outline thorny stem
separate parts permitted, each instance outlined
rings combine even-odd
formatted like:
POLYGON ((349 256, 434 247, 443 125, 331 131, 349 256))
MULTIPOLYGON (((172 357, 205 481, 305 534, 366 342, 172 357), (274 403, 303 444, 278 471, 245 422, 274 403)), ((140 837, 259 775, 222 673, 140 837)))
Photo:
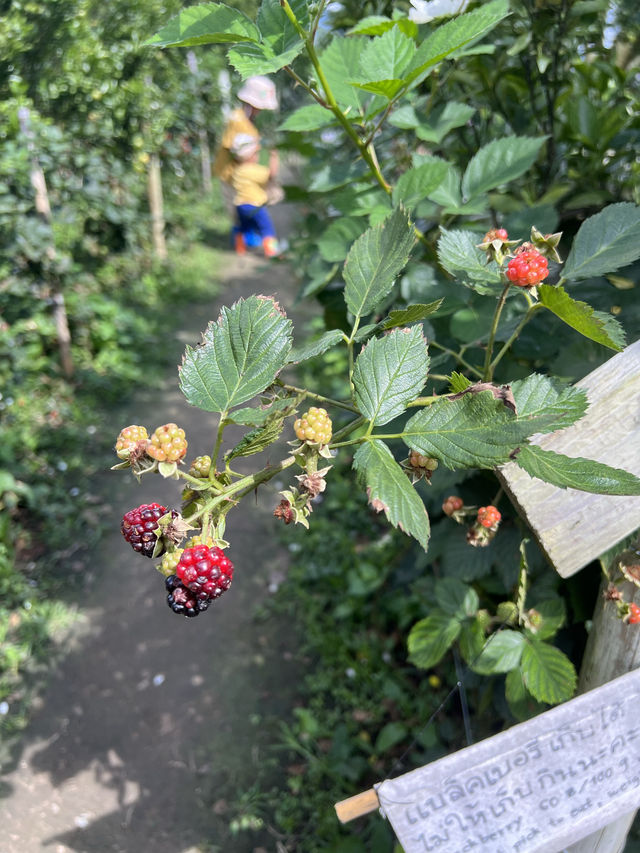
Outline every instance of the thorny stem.
POLYGON ((501 295, 498 301, 494 315, 487 345, 483 374, 483 381, 491 381, 493 370, 491 363, 493 348, 500 318, 507 296, 511 284, 508 280, 504 287, 501 295))
POLYGON ((291 66, 284 66, 284 70, 300 85, 323 107, 327 109, 329 108, 327 102, 293 70, 291 66))
POLYGON ((519 336, 522 330, 526 324, 537 311, 543 307, 539 302, 531 305, 513 333, 505 343, 491 363, 490 366, 491 373, 493 374, 495 368, 519 336))
POLYGON ((217 460, 221 445, 225 426, 225 422, 228 412, 226 411, 221 412, 218 427, 214 449, 211 458, 212 459, 211 466, 215 472, 216 468, 217 460))
POLYGON ((303 395, 308 398, 313 399, 319 402, 324 402, 329 405, 344 409, 353 413, 357 413, 357 409, 350 404, 320 395, 302 388, 288 384, 278 382, 279 387, 292 392, 303 395))
POLYGON ((319 23, 326 4, 326 0, 320 0, 316 14, 314 19, 312 23, 310 35, 312 43, 313 41, 314 43, 319 23))

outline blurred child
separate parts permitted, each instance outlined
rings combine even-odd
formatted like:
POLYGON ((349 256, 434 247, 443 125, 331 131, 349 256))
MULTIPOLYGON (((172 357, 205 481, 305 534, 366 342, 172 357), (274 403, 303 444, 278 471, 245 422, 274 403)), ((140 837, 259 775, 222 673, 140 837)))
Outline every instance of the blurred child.
POLYGON ((276 257, 279 253, 276 232, 266 206, 268 201, 267 184, 276 177, 278 170, 278 156, 276 151, 270 151, 268 167, 259 163, 260 143, 256 138, 248 134, 237 134, 231 143, 230 151, 236 163, 231 175, 231 183, 234 193, 233 200, 237 218, 237 222, 233 230, 236 253, 245 254, 247 245, 246 235, 258 232, 265 257, 276 257))

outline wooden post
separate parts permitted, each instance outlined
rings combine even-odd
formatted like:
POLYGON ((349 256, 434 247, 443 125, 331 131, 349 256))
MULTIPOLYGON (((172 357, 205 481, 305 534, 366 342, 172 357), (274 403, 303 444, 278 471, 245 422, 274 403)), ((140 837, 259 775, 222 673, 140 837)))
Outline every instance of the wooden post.
MULTIPOLYGON (((569 577, 640 526, 640 498, 594 495, 569 489, 562 490, 527 475, 513 462, 501 469, 500 478, 513 503, 521 512, 542 549, 561 576, 569 577)), ((640 342, 636 342, 576 384, 586 390, 590 406, 584 418, 566 430, 539 437, 534 443, 544 448, 569 455, 592 458, 615 467, 622 467, 640 477, 640 431, 637 414, 640 397, 640 342)), ((605 600, 606 580, 596 607, 580 673, 579 694, 596 688, 623 674, 640 667, 640 631, 622 622, 617 616, 615 602, 605 600)), ((622 853, 635 813, 631 812, 568 848, 571 853, 622 853)), ((619 588, 627 602, 640 597, 640 589, 630 582, 626 582, 619 588)))
POLYGON ((161 178, 160 159, 156 152, 150 155, 148 175, 148 195, 151 219, 153 250, 157 258, 164 262, 167 258, 167 252, 164 232, 165 224, 163 209, 163 199, 161 178))
MULTIPOLYGON (((54 307, 53 311, 58 343, 61 364, 64 375, 69 379, 73 376, 74 368, 71 351, 71 338, 63 291, 58 277, 54 276, 50 280, 54 307)), ((29 125, 29 110, 25 106, 18 109, 18 116, 21 130, 27 139, 28 148, 32 155, 32 161, 30 177, 31 183, 35 193, 35 204, 36 210, 47 222, 51 223, 51 210, 45 176, 38 160, 29 125)), ((49 260, 54 260, 56 256, 55 246, 51 245, 46 250, 49 260)))
POLYGON ((212 189, 211 166, 211 155, 207 131, 205 127, 200 127, 198 132, 199 138, 203 191, 207 195, 211 193, 212 189))

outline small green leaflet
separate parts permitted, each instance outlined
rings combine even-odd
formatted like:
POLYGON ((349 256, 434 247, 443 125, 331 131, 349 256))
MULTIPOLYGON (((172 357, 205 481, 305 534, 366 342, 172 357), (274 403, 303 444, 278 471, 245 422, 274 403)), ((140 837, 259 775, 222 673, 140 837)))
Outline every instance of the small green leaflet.
POLYGON ((291 322, 281 311, 273 299, 254 295, 245 300, 241 299, 230 308, 224 307, 217 322, 209 324, 203 336, 203 343, 195 349, 187 347, 180 370, 180 387, 188 403, 206 411, 223 412, 250 399, 267 388, 287 362, 291 346, 291 322))
POLYGON ((605 207, 602 211, 583 222, 574 240, 562 273, 564 280, 575 281, 615 271, 631 263, 640 257, 640 207, 630 203, 617 203, 605 207))
MULTIPOLYGON (((371 96, 355 88, 349 81, 357 79, 360 72, 360 58, 370 40, 366 37, 357 35, 347 38, 334 36, 327 47, 320 55, 320 63, 335 98, 338 103, 343 110, 349 108, 357 114, 361 111, 365 101, 370 100, 371 96)), ((386 105, 386 100, 380 100, 381 105, 386 105)))
POLYGON ((447 174, 448 166, 445 162, 434 157, 431 161, 410 169, 401 176, 394 188, 392 197, 394 205, 402 204, 408 209, 412 209, 440 186, 447 174))
POLYGON ((452 393, 459 393, 464 391, 472 384, 470 379, 469 379, 459 372, 453 371, 449 378, 449 388, 452 393))
POLYGON ((513 382, 511 388, 516 405, 517 416, 519 420, 534 420, 536 432, 546 433, 565 428, 580 419, 587 410, 588 402, 586 392, 578 388, 564 386, 559 381, 543 375, 532 374, 524 379, 513 382))
POLYGON ((245 435, 235 447, 225 454, 226 461, 239 457, 246 457, 263 451, 270 447, 278 438, 283 429, 286 413, 275 411, 270 413, 263 424, 245 435))
POLYGON ((440 144, 444 138, 451 130, 466 124, 477 109, 465 104, 449 100, 446 104, 430 112, 428 123, 420 123, 415 132, 419 139, 436 144, 440 144))
POLYGON ((357 219, 343 216, 330 222, 328 226, 316 242, 322 259, 331 263, 344 261, 354 241, 364 232, 367 223, 361 218, 357 219))
POLYGON ((346 259, 343 272, 345 283, 345 300, 348 308, 356 319, 370 313, 390 291, 397 276, 407 263, 415 240, 414 230, 405 211, 401 208, 396 208, 383 222, 365 231, 353 245, 346 259))
POLYGON ((381 15, 371 15, 361 20, 352 27, 347 33, 347 35, 357 35, 355 34, 375 36, 381 35, 388 30, 394 27, 398 27, 402 32, 415 39, 418 34, 418 26, 412 21, 407 18, 395 18, 393 20, 381 15))
POLYGON ((470 667, 473 671, 483 674, 505 673, 518 666, 523 650, 526 641, 524 635, 518 631, 507 629, 502 629, 489 636, 479 656, 473 661, 469 662, 470 667))
POLYGON ((382 328, 386 330, 415 323, 420 322, 438 311, 444 299, 425 304, 415 304, 411 305, 405 309, 392 310, 382 324, 382 328))
POLYGON ((457 619, 440 612, 435 612, 413 626, 408 637, 409 660, 416 666, 425 669, 433 667, 440 661, 457 638, 461 629, 461 624, 457 619))
POLYGON ((548 450, 544 450, 534 445, 522 446, 515 459, 516 463, 532 477, 536 477, 560 488, 572 488, 582 491, 598 494, 621 495, 640 495, 640 479, 633 474, 624 470, 615 468, 593 460, 567 456, 548 450))
POLYGON ((527 688, 534 698, 541 702, 556 704, 568 700, 574 694, 577 682, 577 676, 572 663, 560 650, 534 637, 530 637, 523 650, 521 660, 522 677, 527 688))
POLYGON ((447 577, 436 581, 435 588, 435 594, 437 602, 441 610, 449 615, 462 619, 475 616, 479 606, 479 600, 478 595, 474 589, 458 579, 447 577))
POLYGON ((420 325, 410 328, 394 329, 382 338, 370 340, 363 348, 356 361, 353 373, 353 381, 356 402, 362 414, 376 425, 387 423, 404 412, 408 403, 418 396, 427 379, 429 360, 426 343, 420 325))
POLYGON ((301 52, 304 44, 300 41, 284 53, 278 54, 267 44, 243 44, 229 50, 227 55, 230 63, 243 79, 257 75, 265 75, 273 73, 290 64, 301 52))
POLYGON ((430 533, 429 519, 423 502, 404 471, 394 458, 387 446, 382 441, 369 441, 360 446, 354 457, 353 464, 360 481, 366 487, 370 504, 378 511, 382 510, 390 523, 416 539, 426 551, 430 533))
MULTIPOLYGON (((277 55, 285 54, 301 42, 299 33, 287 16, 279 0, 262 0, 256 22, 261 34, 263 45, 267 46, 277 55)), ((308 26, 309 21, 307 4, 306 0, 288 0, 296 18, 303 27, 308 26)))
POLYGON ((524 137, 510 136, 495 140, 482 147, 469 162, 462 179, 462 194, 466 200, 473 198, 501 185, 506 184, 523 174, 533 165, 544 142, 545 137, 524 137))
POLYGON ((208 3, 190 7, 182 11, 152 37, 146 41, 144 45, 161 47, 184 46, 215 43, 259 42, 261 37, 257 26, 244 14, 221 3, 208 3))
POLYGON ((443 267, 450 273, 481 294, 494 295, 499 292, 500 287, 504 282, 500 269, 493 260, 487 265, 487 255, 477 247, 480 239, 476 233, 468 231, 453 230, 449 231, 441 227, 441 235, 438 241, 438 258, 443 267))
POLYGON ((402 437, 408 446, 422 454, 437 458, 448 468, 491 468, 507 460, 511 452, 522 443, 527 436, 535 432, 535 426, 520 422, 509 413, 502 402, 495 399, 489 390, 476 394, 468 394, 456 400, 441 399, 419 411, 407 422, 402 437))
POLYGON ((596 311, 585 302, 572 299, 562 286, 542 285, 537 286, 538 295, 541 303, 561 320, 584 336, 613 350, 620 351, 624 348, 625 343, 623 330, 619 323, 611 315, 596 311))
POLYGON ((319 355, 325 352, 334 346, 344 338, 343 333, 339 330, 331 330, 326 332, 318 339, 307 344, 301 348, 292 351, 289 360, 292 363, 299 363, 319 355))
POLYGON ((418 85, 427 75, 432 68, 448 56, 472 43, 488 32, 509 13, 507 0, 493 0, 470 12, 459 16, 438 27, 419 47, 411 65, 409 74, 404 78, 411 87, 418 85))

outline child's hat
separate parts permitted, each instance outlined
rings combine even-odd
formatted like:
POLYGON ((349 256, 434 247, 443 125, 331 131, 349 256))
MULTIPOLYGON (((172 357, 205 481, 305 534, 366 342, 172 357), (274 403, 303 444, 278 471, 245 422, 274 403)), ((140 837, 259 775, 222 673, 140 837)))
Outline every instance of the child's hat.
POLYGON ((278 102, 275 85, 268 77, 262 76, 255 76, 247 79, 238 92, 237 97, 242 101, 260 110, 278 110, 278 102))

